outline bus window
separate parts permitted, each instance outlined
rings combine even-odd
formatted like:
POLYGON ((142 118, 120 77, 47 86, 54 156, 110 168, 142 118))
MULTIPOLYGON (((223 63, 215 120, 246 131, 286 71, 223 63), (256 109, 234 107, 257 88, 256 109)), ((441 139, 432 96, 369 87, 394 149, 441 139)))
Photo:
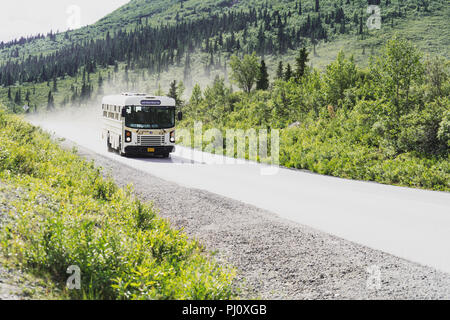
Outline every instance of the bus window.
POLYGON ((128 127, 138 129, 164 129, 171 128, 175 126, 175 107, 163 107, 131 106, 127 108, 127 115, 125 118, 125 125, 128 127))

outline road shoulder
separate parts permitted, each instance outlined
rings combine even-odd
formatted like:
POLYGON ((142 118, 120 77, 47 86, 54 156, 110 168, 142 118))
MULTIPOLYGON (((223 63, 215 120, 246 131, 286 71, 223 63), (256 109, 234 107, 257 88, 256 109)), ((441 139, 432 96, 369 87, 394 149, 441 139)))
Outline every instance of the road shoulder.
MULTIPOLYGON (((243 296, 267 299, 450 299, 450 275, 379 251, 368 248, 281 218, 270 212, 227 198, 205 191, 183 187, 114 161, 82 147, 76 146, 80 155, 104 168, 104 173, 111 175, 120 186, 133 184, 137 196, 145 201, 153 201, 161 216, 168 219, 174 227, 182 229, 191 237, 201 242, 208 251, 216 253, 216 258, 225 263, 235 266, 239 272, 239 282, 244 283, 247 290, 243 296)), ((74 144, 66 140, 63 145, 68 148, 73 148, 74 144)))

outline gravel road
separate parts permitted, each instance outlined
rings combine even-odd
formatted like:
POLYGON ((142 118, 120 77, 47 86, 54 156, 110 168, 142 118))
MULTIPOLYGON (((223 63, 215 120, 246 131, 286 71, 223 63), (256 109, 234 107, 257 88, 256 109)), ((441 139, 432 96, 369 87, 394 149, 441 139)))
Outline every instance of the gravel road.
MULTIPOLYGON (((281 218, 274 214, 246 204, 205 191, 187 188, 161 179, 141 171, 116 162, 80 146, 76 146, 79 154, 104 168, 104 172, 111 175, 119 185, 134 184, 136 191, 136 196, 145 201, 153 201, 161 216, 170 220, 174 227, 183 229, 190 237, 198 240, 209 250, 216 253, 216 258, 237 268, 239 281, 246 288, 242 294, 248 298, 277 299, 450 299, 450 275, 379 251, 368 248, 281 218)), ((73 142, 65 141, 62 145, 70 149, 74 146, 73 142)))

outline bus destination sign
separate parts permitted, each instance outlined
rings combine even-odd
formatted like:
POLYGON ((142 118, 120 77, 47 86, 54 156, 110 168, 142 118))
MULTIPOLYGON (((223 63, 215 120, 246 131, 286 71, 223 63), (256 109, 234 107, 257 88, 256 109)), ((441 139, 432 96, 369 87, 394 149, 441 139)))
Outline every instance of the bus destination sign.
POLYGON ((146 106, 157 106, 161 105, 161 101, 159 100, 142 100, 141 103, 141 105, 146 106))

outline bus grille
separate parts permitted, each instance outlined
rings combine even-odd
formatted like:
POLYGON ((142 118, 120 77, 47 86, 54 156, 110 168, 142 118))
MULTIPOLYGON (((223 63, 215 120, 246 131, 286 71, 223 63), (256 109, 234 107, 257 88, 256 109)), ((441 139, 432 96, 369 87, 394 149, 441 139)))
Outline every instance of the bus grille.
POLYGON ((138 136, 138 145, 147 146, 160 146, 164 145, 164 136, 138 136))

